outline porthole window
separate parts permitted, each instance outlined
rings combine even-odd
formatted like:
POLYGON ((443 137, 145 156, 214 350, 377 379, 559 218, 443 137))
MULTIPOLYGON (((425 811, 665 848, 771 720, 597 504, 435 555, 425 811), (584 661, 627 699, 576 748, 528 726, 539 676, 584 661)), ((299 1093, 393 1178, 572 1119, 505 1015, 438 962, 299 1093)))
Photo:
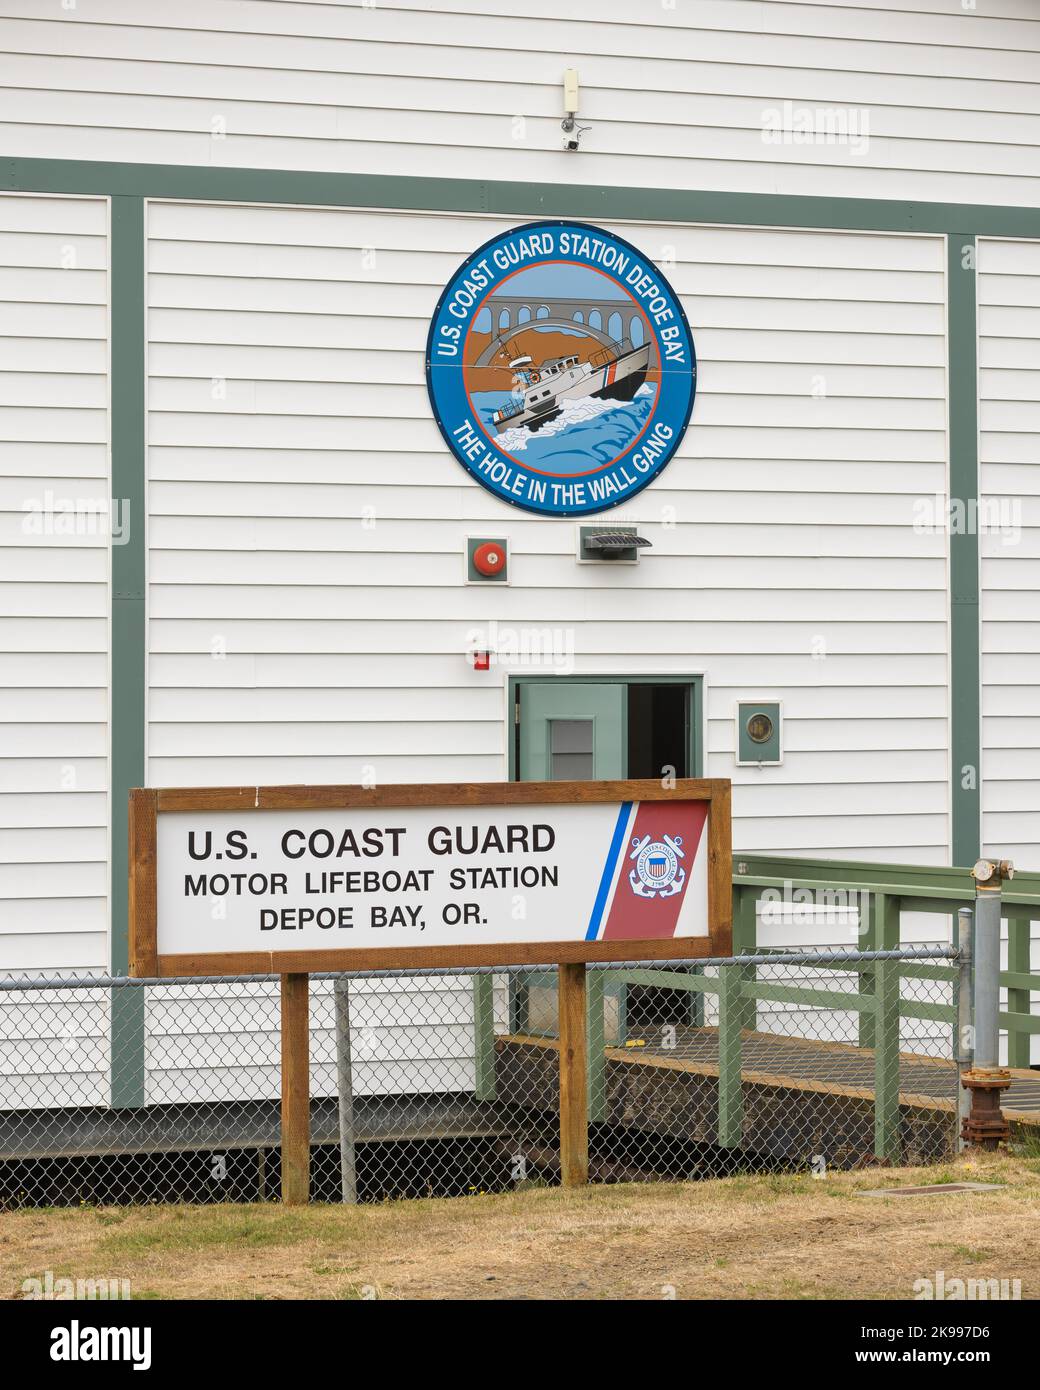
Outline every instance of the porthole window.
POLYGON ((764 713, 756 712, 747 720, 746 729, 748 736, 754 743, 759 744, 767 743, 773 735, 774 725, 772 719, 764 713))

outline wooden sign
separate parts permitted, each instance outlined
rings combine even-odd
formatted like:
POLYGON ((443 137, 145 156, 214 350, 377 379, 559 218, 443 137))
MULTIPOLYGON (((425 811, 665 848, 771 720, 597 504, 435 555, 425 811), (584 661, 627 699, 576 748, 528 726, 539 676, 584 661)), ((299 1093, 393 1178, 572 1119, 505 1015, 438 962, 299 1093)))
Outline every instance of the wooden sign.
POLYGON ((401 967, 573 963, 603 960, 690 958, 729 954, 731 943, 730 783, 722 780, 683 779, 665 787, 658 781, 510 783, 360 787, 301 787, 133 790, 130 799, 130 965, 138 977, 304 972, 401 967))

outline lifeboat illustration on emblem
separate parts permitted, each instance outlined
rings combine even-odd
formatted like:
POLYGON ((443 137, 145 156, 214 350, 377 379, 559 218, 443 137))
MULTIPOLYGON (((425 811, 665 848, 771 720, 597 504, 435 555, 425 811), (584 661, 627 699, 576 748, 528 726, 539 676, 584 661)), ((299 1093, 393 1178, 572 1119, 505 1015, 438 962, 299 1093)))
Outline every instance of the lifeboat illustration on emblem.
POLYGON ((627 340, 596 348, 584 362, 576 355, 547 358, 535 369, 532 357, 511 345, 509 367, 513 372, 513 400, 492 414, 492 422, 498 432, 522 426, 535 430, 560 416, 565 403, 588 397, 603 400, 631 401, 646 380, 650 358, 650 344, 635 347, 627 340))

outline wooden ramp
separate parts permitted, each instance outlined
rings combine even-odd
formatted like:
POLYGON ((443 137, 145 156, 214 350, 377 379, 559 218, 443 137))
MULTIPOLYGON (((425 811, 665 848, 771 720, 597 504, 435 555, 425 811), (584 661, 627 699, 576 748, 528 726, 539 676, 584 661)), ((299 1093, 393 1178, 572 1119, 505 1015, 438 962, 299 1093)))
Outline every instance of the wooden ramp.
MULTIPOLYGON (((850 1165, 871 1161, 875 1150, 875 1054, 873 1049, 746 1030, 741 1035, 741 1090, 743 1117, 739 1147, 788 1162, 821 1152, 831 1162, 850 1165)), ((719 1035, 716 1027, 676 1026, 673 1047, 661 1046, 658 1028, 644 1036, 634 1033, 628 1046, 606 1046, 599 1094, 592 1097, 592 1119, 602 1124, 716 1145, 719 1135, 719 1035)), ((899 1055, 898 1150, 891 1160, 912 1163, 937 1161, 952 1152, 959 1082, 956 1065, 948 1059, 904 1053, 899 1055)), ((498 1038, 499 1066, 505 1084, 536 1093, 547 1108, 552 1104, 557 1072, 557 1040, 519 1034, 498 1038)), ((1040 1125, 1040 1073, 1017 1069, 1004 1106, 1012 1122, 1040 1125)))

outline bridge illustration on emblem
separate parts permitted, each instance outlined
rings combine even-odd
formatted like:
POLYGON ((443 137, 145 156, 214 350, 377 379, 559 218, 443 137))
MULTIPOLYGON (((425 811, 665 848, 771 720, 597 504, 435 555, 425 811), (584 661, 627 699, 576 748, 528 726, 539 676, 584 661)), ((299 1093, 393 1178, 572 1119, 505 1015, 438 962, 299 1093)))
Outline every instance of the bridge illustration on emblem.
POLYGON ((679 299, 649 258, 608 232, 581 224, 543 223, 517 228, 474 252, 446 288, 433 318, 427 355, 427 380, 438 426, 456 458, 487 488, 514 505, 549 514, 576 515, 601 511, 628 499, 657 476, 674 454, 688 422, 694 397, 696 368, 692 337, 679 299))

